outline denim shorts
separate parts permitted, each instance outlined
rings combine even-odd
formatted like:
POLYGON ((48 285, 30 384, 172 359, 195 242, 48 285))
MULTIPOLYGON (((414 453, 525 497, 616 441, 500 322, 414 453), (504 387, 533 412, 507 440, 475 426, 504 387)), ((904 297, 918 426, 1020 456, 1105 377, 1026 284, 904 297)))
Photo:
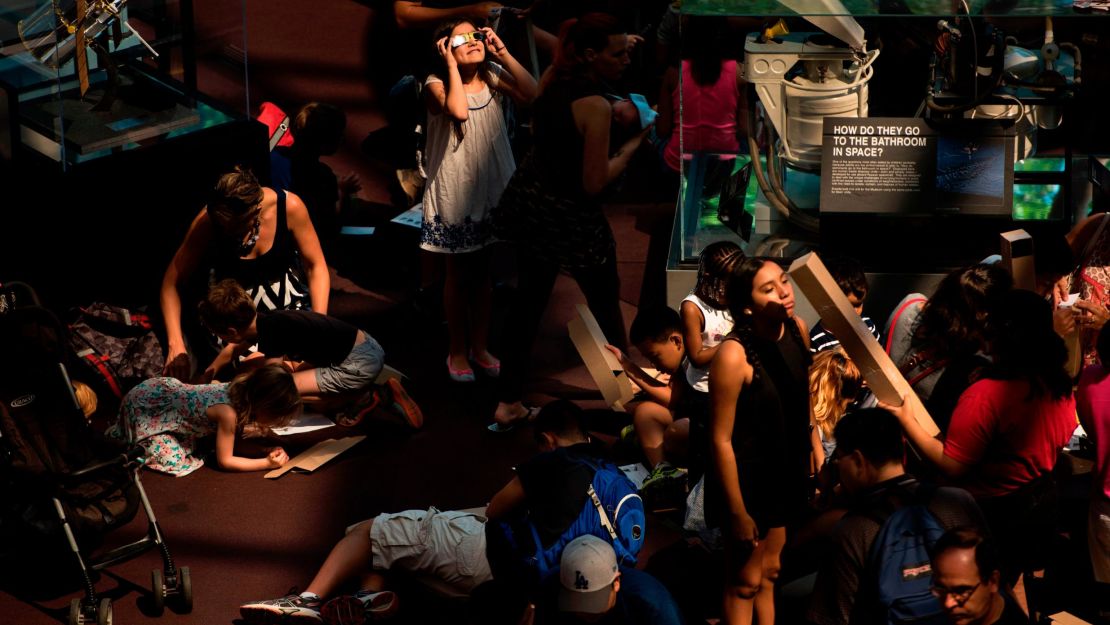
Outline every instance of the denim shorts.
POLYGON ((384 366, 384 351, 378 342, 360 329, 359 334, 366 340, 354 347, 343 361, 333 366, 315 368, 315 376, 320 392, 326 394, 356 391, 366 388, 377 378, 384 366))

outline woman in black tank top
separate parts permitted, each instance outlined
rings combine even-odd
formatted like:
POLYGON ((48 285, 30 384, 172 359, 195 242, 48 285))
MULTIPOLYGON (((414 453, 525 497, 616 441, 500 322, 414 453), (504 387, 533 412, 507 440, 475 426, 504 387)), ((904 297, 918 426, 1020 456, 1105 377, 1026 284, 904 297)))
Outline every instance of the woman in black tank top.
POLYGON ((164 375, 188 381, 191 367, 185 344, 182 320, 182 294, 194 276, 214 272, 215 278, 234 278, 250 293, 260 309, 303 308, 304 298, 310 301, 312 311, 327 314, 330 279, 323 252, 304 203, 296 195, 263 187, 249 170, 237 166, 233 171, 221 176, 207 203, 194 220, 164 275, 160 295, 160 302, 167 335, 166 361, 164 375))
POLYGON ((738 264, 728 285, 727 296, 736 327, 721 344, 710 368, 710 451, 715 482, 709 510, 715 511, 724 535, 726 550, 726 576, 722 610, 727 623, 752 622, 753 612, 760 625, 774 623, 773 582, 779 570, 779 560, 786 536, 785 527, 805 504, 809 454, 808 366, 810 361, 805 324, 794 316, 794 290, 787 274, 773 261, 750 257, 738 264))

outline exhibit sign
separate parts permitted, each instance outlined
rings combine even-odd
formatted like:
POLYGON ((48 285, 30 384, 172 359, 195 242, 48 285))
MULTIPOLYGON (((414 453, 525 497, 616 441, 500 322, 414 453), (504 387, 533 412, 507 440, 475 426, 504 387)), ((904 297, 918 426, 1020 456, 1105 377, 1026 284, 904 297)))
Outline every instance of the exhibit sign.
POLYGON ((1012 211, 1014 134, 1012 124, 993 120, 956 120, 939 122, 917 118, 826 118, 823 122, 823 142, 820 211, 834 213, 876 213, 911 216, 942 214, 1009 215, 1012 211))

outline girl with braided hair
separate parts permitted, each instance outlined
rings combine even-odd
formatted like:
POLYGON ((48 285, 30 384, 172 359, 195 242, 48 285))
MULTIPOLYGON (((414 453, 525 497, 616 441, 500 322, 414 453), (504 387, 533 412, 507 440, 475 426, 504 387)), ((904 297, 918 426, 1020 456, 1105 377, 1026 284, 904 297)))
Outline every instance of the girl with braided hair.
POLYGON ((711 457, 713 470, 706 474, 715 479, 707 497, 707 515, 716 514, 724 535, 726 575, 723 603, 724 623, 752 624, 754 615, 761 625, 774 623, 773 583, 779 571, 787 524, 796 520, 806 503, 811 447, 808 395, 808 368, 811 360, 805 324, 794 315, 794 289, 785 271, 772 260, 747 257, 736 264, 725 294, 735 323, 733 331, 719 344, 709 371, 711 457))

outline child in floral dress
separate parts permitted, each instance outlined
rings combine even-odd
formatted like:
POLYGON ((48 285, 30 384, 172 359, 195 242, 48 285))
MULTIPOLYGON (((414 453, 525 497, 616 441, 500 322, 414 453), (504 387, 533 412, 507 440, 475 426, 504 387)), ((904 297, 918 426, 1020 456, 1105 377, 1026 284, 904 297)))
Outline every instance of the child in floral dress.
POLYGON ((285 424, 300 411, 301 401, 290 372, 279 364, 265 366, 239 376, 228 383, 190 385, 169 377, 152 378, 139 384, 124 397, 117 422, 106 431, 107 436, 140 444, 146 451, 145 464, 149 469, 183 477, 204 465, 203 453, 199 446, 200 440, 215 433, 216 461, 224 470, 251 471, 280 467, 290 458, 281 447, 271 449, 266 458, 246 458, 234 455, 235 436, 245 429, 262 432, 285 424))

